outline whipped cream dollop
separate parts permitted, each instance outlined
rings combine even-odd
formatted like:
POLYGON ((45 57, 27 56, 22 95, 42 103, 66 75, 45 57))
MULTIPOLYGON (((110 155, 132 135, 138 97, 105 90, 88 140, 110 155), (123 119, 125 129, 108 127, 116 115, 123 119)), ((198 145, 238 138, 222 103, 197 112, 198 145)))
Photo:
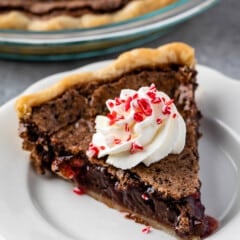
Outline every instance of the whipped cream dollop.
POLYGON ((107 155, 107 163, 122 169, 130 169, 142 162, 147 166, 151 164, 159 161, 171 153, 176 154, 181 152, 184 148, 186 135, 186 126, 184 120, 177 110, 173 100, 163 92, 158 91, 153 83, 150 87, 141 87, 138 91, 127 89, 122 90, 119 97, 107 100, 106 103, 109 113, 107 116, 98 115, 95 120, 96 126, 96 132, 93 136, 87 152, 88 157, 96 157, 100 158, 107 155))

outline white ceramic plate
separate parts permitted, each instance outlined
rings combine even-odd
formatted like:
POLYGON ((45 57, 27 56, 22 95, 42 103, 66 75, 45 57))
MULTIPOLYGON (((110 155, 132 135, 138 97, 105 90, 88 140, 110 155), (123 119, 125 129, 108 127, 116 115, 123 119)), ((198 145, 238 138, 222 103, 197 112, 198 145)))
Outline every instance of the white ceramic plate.
MULTIPOLYGON (((170 240, 175 238, 155 229, 149 234, 143 234, 141 230, 143 226, 127 219, 120 213, 86 196, 79 196, 72 193, 72 185, 62 180, 49 177, 37 176, 29 166, 28 153, 21 151, 21 141, 18 137, 17 126, 18 128, 17 118, 14 111, 14 99, 0 108, 0 232, 0 240, 71 240, 91 240, 95 239, 102 240, 142 239, 155 240, 163 239, 170 240)), ((215 240, 224 239, 238 240, 240 232, 240 193, 239 189, 240 175, 240 107, 238 103, 240 99, 240 82, 234 81, 223 75, 206 67, 198 66, 200 86, 197 93, 197 102, 204 116, 201 122, 201 129, 203 136, 200 141, 200 162, 201 168, 200 173, 202 181, 202 197, 207 209, 207 213, 220 221, 220 229, 208 239, 215 240)), ((42 80, 33 85, 25 92, 29 93, 46 87, 72 72, 68 72, 55 75, 42 80)), ((107 64, 109 62, 101 62, 84 67, 74 71, 94 70, 107 64)))

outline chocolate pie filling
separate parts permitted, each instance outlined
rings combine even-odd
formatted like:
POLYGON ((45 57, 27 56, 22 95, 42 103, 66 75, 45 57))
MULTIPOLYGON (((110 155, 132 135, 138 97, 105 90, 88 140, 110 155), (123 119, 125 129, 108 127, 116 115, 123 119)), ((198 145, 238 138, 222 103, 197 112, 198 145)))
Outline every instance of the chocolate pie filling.
POLYGON ((196 72, 188 67, 175 65, 158 68, 137 69, 111 81, 91 82, 72 87, 56 98, 44 104, 34 107, 29 118, 21 120, 20 135, 24 140, 23 147, 31 152, 32 163, 37 171, 41 173, 46 169, 76 183, 80 187, 97 194, 120 206, 145 217, 171 227, 179 236, 187 239, 191 236, 198 236, 205 237, 214 231, 218 223, 213 219, 204 215, 204 208, 200 200, 200 183, 198 179, 198 160, 197 141, 199 136, 198 129, 198 123, 200 116, 194 100, 194 91, 196 87, 196 72), (99 114, 103 115, 107 113, 105 102, 110 98, 114 98, 119 95, 121 90, 128 88, 136 90, 143 86, 150 86, 151 82, 155 84, 158 90, 163 91, 173 99, 187 126, 187 140, 183 151, 177 155, 171 154, 157 163, 147 167, 141 164, 129 170, 121 170, 106 164, 104 158, 87 160, 86 151, 93 135, 95 117, 99 114))
POLYGON ((83 14, 92 13, 110 13, 118 10, 124 7, 127 3, 132 0, 70 0, 66 1, 60 0, 10 0, 12 1, 6 0, 0 0, 0 13, 8 12, 10 11, 17 10, 25 13, 30 16, 37 17, 46 18, 55 16, 66 15, 76 17, 82 16, 83 14))

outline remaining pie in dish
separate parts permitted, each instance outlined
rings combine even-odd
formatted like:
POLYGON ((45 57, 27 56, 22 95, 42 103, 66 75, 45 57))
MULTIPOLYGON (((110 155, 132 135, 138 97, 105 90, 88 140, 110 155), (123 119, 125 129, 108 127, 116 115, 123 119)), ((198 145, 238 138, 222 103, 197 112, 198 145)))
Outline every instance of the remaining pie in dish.
POLYGON ((216 229, 217 223, 214 219, 205 215, 200 192, 198 142, 199 134, 198 130, 200 114, 196 105, 194 94, 197 85, 196 78, 194 51, 190 46, 182 43, 171 43, 155 49, 136 49, 123 54, 108 66, 95 72, 88 72, 71 75, 46 90, 22 97, 17 100, 16 107, 20 123, 19 131, 23 142, 23 149, 31 152, 31 161, 37 173, 43 173, 47 170, 76 184, 79 190, 83 189, 89 195, 113 208, 119 209, 127 212, 136 219, 157 228, 164 228, 184 239, 199 239, 208 235, 216 229))
POLYGON ((21 29, 39 31, 57 30, 79 28, 86 28, 99 26, 118 22, 142 15, 166 6, 177 1, 175 0, 99 0, 69 0, 67 1, 61 0, 0 0, 0 29, 21 29))

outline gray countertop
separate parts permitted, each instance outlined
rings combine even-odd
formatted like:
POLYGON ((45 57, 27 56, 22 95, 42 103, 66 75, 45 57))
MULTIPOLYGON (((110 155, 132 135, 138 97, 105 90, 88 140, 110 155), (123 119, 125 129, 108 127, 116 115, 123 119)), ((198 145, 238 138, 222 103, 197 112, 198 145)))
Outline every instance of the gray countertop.
MULTIPOLYGON (((240 80, 240 2, 239 0, 223 0, 212 8, 207 11, 180 25, 175 28, 168 34, 155 41, 145 45, 145 47, 155 47, 162 44, 173 41, 183 41, 193 46, 196 50, 198 62, 218 70, 231 77, 240 80)), ((98 61, 113 58, 117 56, 117 54, 105 56, 104 58, 98 58, 74 61, 62 62, 24 62, 0 60, 0 106, 13 97, 17 95, 27 87, 37 81, 49 75, 59 72, 70 70, 76 68, 94 61, 98 61)))

